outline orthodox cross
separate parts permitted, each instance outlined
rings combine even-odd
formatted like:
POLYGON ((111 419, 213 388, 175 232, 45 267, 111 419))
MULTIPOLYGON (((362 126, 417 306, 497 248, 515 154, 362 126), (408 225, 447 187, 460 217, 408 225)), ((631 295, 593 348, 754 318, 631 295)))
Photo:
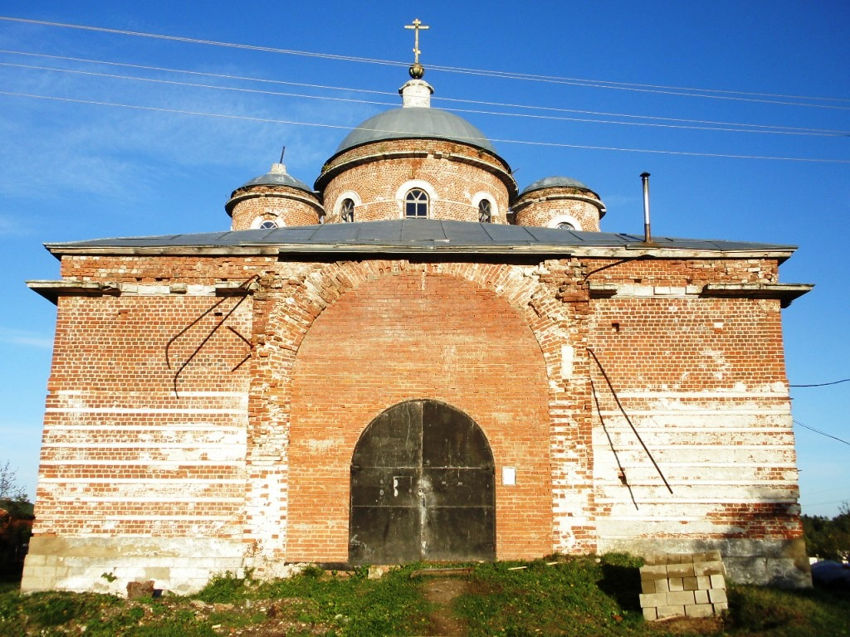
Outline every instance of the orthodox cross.
POLYGON ((413 20, 412 24, 403 26, 406 29, 412 29, 415 33, 415 41, 413 51, 415 56, 414 61, 414 65, 419 65, 419 56, 421 52, 419 49, 419 30, 427 30, 431 27, 422 24, 420 20, 417 18, 413 20))

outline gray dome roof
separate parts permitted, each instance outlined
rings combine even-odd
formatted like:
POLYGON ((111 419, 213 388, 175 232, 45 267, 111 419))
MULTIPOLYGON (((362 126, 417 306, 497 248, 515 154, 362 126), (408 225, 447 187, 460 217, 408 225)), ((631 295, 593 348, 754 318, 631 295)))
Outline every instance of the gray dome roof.
POLYGON ((337 149, 336 154, 357 146, 370 142, 403 138, 431 138, 451 140, 475 146, 496 154, 495 148, 480 130, 461 117, 442 110, 423 107, 403 107, 386 111, 366 120, 345 137, 337 149))
POLYGON ((557 187, 564 187, 587 190, 593 192, 587 185, 573 178, 562 176, 551 176, 540 179, 534 182, 528 186, 521 192, 520 196, 541 189, 557 187))
POLYGON ((313 190, 309 186, 299 180, 284 172, 277 172, 273 170, 263 175, 255 178, 239 186, 236 190, 242 189, 252 186, 261 186, 265 185, 272 186, 287 186, 302 190, 312 194, 313 190))

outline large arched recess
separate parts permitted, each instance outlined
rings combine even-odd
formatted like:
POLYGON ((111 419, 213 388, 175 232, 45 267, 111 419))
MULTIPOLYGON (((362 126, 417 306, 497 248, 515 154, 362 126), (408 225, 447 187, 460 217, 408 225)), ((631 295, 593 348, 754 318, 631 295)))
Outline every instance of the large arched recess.
POLYGON ((496 558, 501 559, 539 557, 553 551, 553 536, 550 453, 551 438, 546 367, 539 343, 519 312, 492 290, 456 276, 414 271, 388 274, 365 281, 346 291, 314 320, 301 343, 293 366, 288 454, 289 474, 286 560, 341 562, 348 559, 349 535, 349 471, 353 450, 364 429, 384 410, 395 404, 417 399, 437 400, 456 407, 477 422, 490 444, 495 464, 496 558), (502 471, 516 475, 515 484, 503 484, 502 471))

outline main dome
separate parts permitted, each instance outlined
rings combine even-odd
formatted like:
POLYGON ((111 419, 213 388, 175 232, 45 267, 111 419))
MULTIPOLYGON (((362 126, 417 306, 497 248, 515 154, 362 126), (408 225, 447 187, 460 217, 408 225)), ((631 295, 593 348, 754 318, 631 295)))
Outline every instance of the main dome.
POLYGON ((335 155, 354 147, 377 141, 411 138, 427 138, 454 141, 477 147, 497 155, 492 144, 479 129, 464 119, 447 111, 425 107, 402 107, 383 112, 366 120, 348 134, 341 142, 335 155))

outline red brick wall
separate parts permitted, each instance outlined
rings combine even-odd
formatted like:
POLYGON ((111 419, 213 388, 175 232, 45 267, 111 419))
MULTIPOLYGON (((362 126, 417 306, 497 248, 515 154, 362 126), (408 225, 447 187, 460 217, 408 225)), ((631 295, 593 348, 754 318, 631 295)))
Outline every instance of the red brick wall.
POLYGON ((247 194, 252 195, 241 199, 233 206, 231 230, 252 229, 255 219, 271 220, 277 222, 279 227, 310 225, 318 224, 321 207, 317 199, 307 193, 293 188, 268 186, 254 186, 247 190, 235 193, 238 198, 247 194))
POLYGON ((355 221, 368 221, 403 218, 403 208, 396 199, 397 190, 408 180, 423 180, 429 183, 436 193, 436 200, 431 201, 430 218, 478 222, 478 209, 473 197, 480 192, 488 193, 499 214, 492 221, 505 224, 508 205, 508 189, 498 175, 509 179, 507 167, 490 154, 461 144, 435 140, 395 140, 369 144, 350 150, 333 159, 326 167, 326 171, 342 163, 358 160, 373 154, 377 156, 346 168, 343 172, 331 178, 323 188, 323 199, 329 223, 340 220, 332 214, 338 198, 346 191, 356 191, 362 203, 355 208, 355 221), (406 150, 427 151, 427 156, 380 157, 381 153, 401 152, 406 150), (453 154, 469 158, 478 163, 472 164, 449 156, 453 154))
POLYGON ((300 348, 294 369, 290 447, 290 527, 287 554, 289 560, 347 560, 349 504, 349 467, 354 447, 364 428, 383 410, 398 402, 418 398, 435 398, 463 410, 479 424, 490 442, 496 464, 496 502, 497 554, 501 559, 545 555, 552 547, 552 527, 546 373, 539 345, 516 311, 492 292, 454 278, 413 273, 390 276, 361 285, 347 293, 317 318, 300 348), (501 486, 501 466, 517 468, 517 486, 501 486))
MULTIPOLYGON (((62 297, 59 301, 53 365, 49 380, 37 501, 36 534, 89 535, 139 534, 166 537, 194 535, 225 537, 240 537, 244 504, 244 413, 251 364, 232 370, 251 349, 229 329, 215 331, 186 367, 177 381, 179 397, 174 392, 175 373, 186 363, 223 315, 235 307, 239 298, 225 298, 217 309, 201 317, 219 298, 192 296, 125 296, 119 297, 62 297), (195 318, 201 319, 171 344, 168 367, 165 345, 195 318)), ((226 323, 244 335, 251 336, 251 298, 247 298, 226 323)))
POLYGON ((398 260, 327 263, 282 262, 263 256, 192 257, 79 256, 62 259, 65 278, 120 283, 121 296, 60 298, 37 506, 36 534, 242 538, 250 555, 276 560, 344 560, 347 554, 349 463, 358 436, 376 415, 393 404, 413 398, 437 398, 469 414, 488 436, 497 466, 497 553, 500 558, 541 556, 552 551, 585 552, 631 538, 785 538, 798 536, 796 470, 777 300, 699 298, 698 291, 707 282, 775 282, 777 263, 767 259, 563 259, 528 265, 469 263, 414 263, 398 260), (225 326, 216 333, 181 375, 179 399, 173 392, 173 374, 239 298, 229 298, 172 344, 170 370, 165 361, 166 343, 218 301, 211 286, 220 281, 245 281, 257 274, 257 289, 227 322, 254 344, 252 360, 233 370, 250 348, 225 326), (669 495, 622 416, 586 348, 592 347, 675 492, 669 495), (636 510, 621 480, 589 387, 591 377, 599 392, 602 412, 639 505, 636 510), (589 299, 587 282, 618 287, 612 299, 589 299), (517 487, 501 486, 501 466, 517 467, 517 487))
POLYGON ((546 190, 534 191, 526 195, 513 205, 516 225, 537 226, 547 227, 552 220, 565 215, 571 217, 578 223, 576 230, 589 231, 600 231, 600 212, 599 207, 602 203, 595 194, 584 190, 561 188, 551 188, 546 190), (600 202, 598 206, 579 198, 587 198, 594 199, 600 202))

